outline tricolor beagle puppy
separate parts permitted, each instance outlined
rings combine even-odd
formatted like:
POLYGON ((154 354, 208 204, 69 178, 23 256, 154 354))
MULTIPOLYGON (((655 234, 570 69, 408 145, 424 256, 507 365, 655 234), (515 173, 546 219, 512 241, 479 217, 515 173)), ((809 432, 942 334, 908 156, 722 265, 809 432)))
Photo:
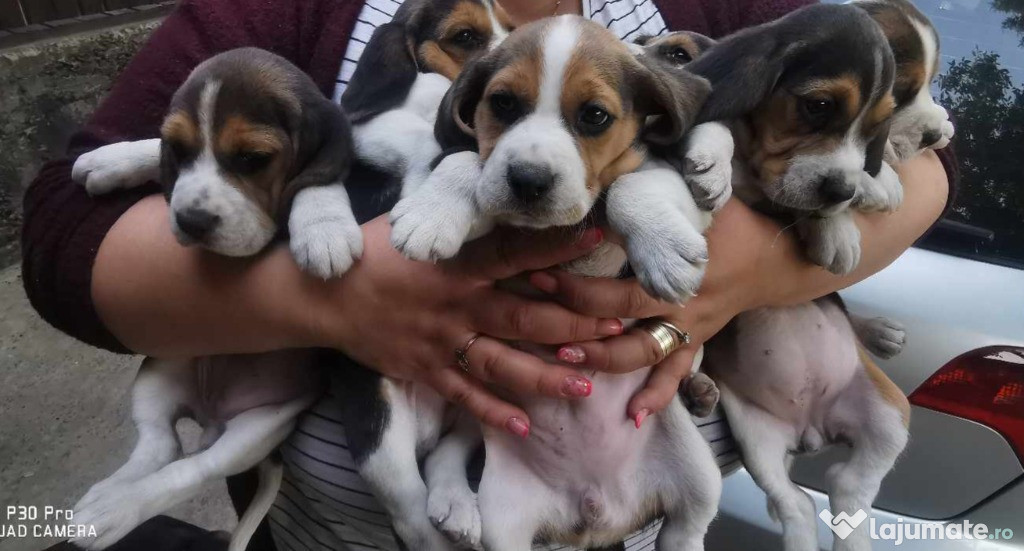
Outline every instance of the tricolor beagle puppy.
POLYGON ((886 160, 895 164, 917 155, 922 149, 942 149, 948 145, 954 134, 954 129, 944 108, 935 103, 931 94, 930 85, 940 69, 939 36, 930 20, 908 0, 854 0, 851 4, 864 10, 874 19, 888 39, 896 65, 896 76, 893 91, 895 106, 889 137, 890 146, 886 152, 886 160))
POLYGON ((467 61, 500 43, 507 35, 511 25, 506 14, 494 0, 408 0, 398 9, 392 22, 379 26, 373 34, 342 98, 342 106, 353 122, 356 154, 361 161, 379 170, 404 179, 403 192, 413 188, 429 173, 429 163, 441 152, 433 136, 433 127, 440 101, 467 61))
MULTIPOLYGON (((602 196, 607 220, 625 247, 609 243, 567 269, 589 276, 617 276, 635 252, 670 267, 676 259, 686 268, 661 270, 667 285, 690 293, 698 286, 707 254, 702 232, 710 223, 710 213, 698 207, 677 170, 648 156, 649 144, 676 144, 684 137, 709 90, 705 80, 650 64, 601 26, 576 16, 562 16, 529 24, 515 31, 498 47, 467 66, 445 98, 436 125, 442 148, 469 148, 442 158, 420 191, 403 199, 392 214, 397 245, 407 254, 427 259, 453 255, 473 230, 482 231, 494 223, 534 228, 575 225, 584 221, 602 196), (651 235, 647 223, 654 218, 673 228, 673 235, 651 235)), ((661 515, 666 517, 658 538, 658 549, 703 550, 703 538, 717 508, 722 481, 712 453, 679 400, 639 428, 625 414, 628 400, 645 383, 649 368, 625 375, 590 374, 594 394, 578 403, 524 395, 509 397, 525 408, 533 422, 529 439, 484 427, 486 461, 476 501, 466 481, 465 463, 478 440, 476 424, 461 426, 441 442, 426 461, 431 518, 443 532, 490 551, 527 551, 536 539, 587 548, 613 545, 661 515)), ((553 361, 554 349, 519 343, 526 350, 553 361)))
MULTIPOLYGON (((837 294, 808 303, 784 308, 762 308, 740 314, 707 345, 706 371, 719 385, 722 403, 749 472, 768 496, 770 513, 784 525, 783 543, 787 551, 818 550, 816 511, 807 496, 789 479, 788 469, 794 453, 814 452, 829 444, 846 444, 853 450, 848 460, 832 465, 830 499, 833 512, 869 510, 884 478, 907 443, 910 408, 901 390, 858 348, 858 341, 878 356, 889 358, 901 350, 906 338, 901 326, 883 318, 865 319, 848 314, 837 294)), ((769 211, 778 214, 780 206, 795 210, 786 185, 817 188, 819 196, 835 192, 823 188, 850 182, 854 193, 842 202, 855 204, 870 178, 853 173, 881 163, 883 130, 865 134, 865 128, 889 125, 888 117, 872 121, 897 105, 890 95, 893 80, 889 48, 878 28, 861 12, 846 6, 823 6, 804 9, 772 24, 747 31, 711 47, 688 67, 711 78, 717 84, 708 107, 732 119, 741 141, 736 165, 741 177, 770 178, 759 182, 761 193, 737 192, 738 196, 759 207, 765 199, 776 202, 769 211), (767 59, 750 53, 754 43, 782 59, 767 59), (860 55, 828 56, 830 51, 857 50, 860 55), (755 89, 761 99, 743 96, 755 89), (824 182, 813 176, 824 173, 824 182)), ((865 524, 844 539, 835 537, 834 548, 840 551, 869 551, 871 544, 865 524)), ((895 67, 895 81, 904 79, 904 66, 895 67)))
MULTIPOLYGON (((170 206, 171 228, 181 244, 198 244, 219 254, 247 257, 263 250, 290 218, 292 248, 299 259, 311 260, 319 247, 340 247, 353 254, 362 249, 361 233, 350 212, 343 183, 352 157, 349 125, 341 110, 324 96, 306 75, 282 58, 263 50, 248 48, 225 52, 199 65, 174 96, 159 139, 114 144, 81 156, 73 167, 73 177, 94 194, 160 179, 170 206), (310 218, 314 206, 319 214, 310 218)), ((76 519, 95 528, 97 536, 74 541, 87 549, 105 549, 146 520, 196 495, 203 485, 252 468, 270 455, 289 434, 298 415, 317 398, 321 385, 313 350, 290 350, 260 354, 173 359, 146 358, 132 387, 132 414, 139 436, 129 460, 111 476, 93 486, 74 508, 76 519), (184 458, 174 423, 186 415, 204 427, 204 450, 184 458)), ((231 550, 241 551, 272 502, 280 480, 280 465, 273 460, 261 463, 261 478, 267 483, 233 534, 231 550)))

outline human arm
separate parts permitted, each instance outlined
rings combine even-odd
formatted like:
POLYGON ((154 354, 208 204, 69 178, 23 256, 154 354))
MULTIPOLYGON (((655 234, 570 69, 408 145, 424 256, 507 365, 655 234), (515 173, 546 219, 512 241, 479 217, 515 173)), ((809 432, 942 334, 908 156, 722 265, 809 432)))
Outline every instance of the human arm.
POLYGON ((633 280, 603 280, 598 284, 557 271, 532 274, 531 282, 571 309, 583 309, 596 315, 645 318, 662 317, 691 333, 692 343, 662 361, 659 348, 647 334, 637 329, 617 338, 573 344, 574 349, 563 358, 585 358, 578 366, 611 371, 627 371, 659 362, 645 388, 632 399, 627 413, 633 418, 644 409, 655 412, 666 406, 676 392, 680 380, 690 373, 694 354, 699 346, 716 333, 738 313, 762 306, 783 306, 808 301, 852 285, 888 266, 934 224, 946 207, 949 190, 948 175, 934 152, 927 151, 897 168, 904 186, 904 203, 896 213, 856 214, 857 224, 861 232, 862 257, 855 271, 838 277, 806 261, 795 233, 732 198, 718 214, 707 235, 710 261, 698 295, 681 307, 652 300, 633 280))
POLYGON ((28 297, 41 316, 59 329, 92 345, 122 352, 127 351, 103 326, 96 314, 91 295, 92 266, 104 236, 124 212, 144 197, 157 191, 155 183, 127 192, 120 192, 94 198, 70 178, 75 158, 81 153, 114 142, 155 137, 173 94, 195 66, 218 52, 242 46, 256 46, 278 53, 309 73, 325 93, 332 88, 349 29, 340 27, 338 22, 353 19, 362 5, 360 1, 302 0, 294 2, 267 2, 263 0, 184 0, 178 3, 120 76, 87 124, 71 138, 67 158, 45 164, 24 196, 24 223, 22 236, 23 280, 28 297))

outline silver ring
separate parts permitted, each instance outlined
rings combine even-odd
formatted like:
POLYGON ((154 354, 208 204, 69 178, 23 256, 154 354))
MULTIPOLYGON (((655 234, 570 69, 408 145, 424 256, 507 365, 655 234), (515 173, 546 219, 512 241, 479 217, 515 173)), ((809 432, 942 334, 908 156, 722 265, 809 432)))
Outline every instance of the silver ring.
POLYGON ((662 359, 667 358, 670 354, 683 345, 691 342, 690 335, 673 324, 660 318, 650 318, 643 323, 640 328, 646 332, 655 340, 662 352, 662 359))
POLYGON ((468 359, 468 351, 481 335, 477 334, 469 339, 464 346, 455 350, 455 356, 457 364, 463 372, 470 375, 470 365, 468 359))

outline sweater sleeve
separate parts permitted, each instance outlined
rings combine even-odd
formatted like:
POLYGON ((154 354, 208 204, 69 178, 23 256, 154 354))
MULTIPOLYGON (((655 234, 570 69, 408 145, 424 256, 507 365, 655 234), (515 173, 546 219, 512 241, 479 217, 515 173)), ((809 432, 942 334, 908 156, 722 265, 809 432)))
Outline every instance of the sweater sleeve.
POLYGON ((83 152, 114 142, 155 137, 172 96, 196 65, 216 53, 237 47, 256 46, 278 53, 309 73, 325 93, 329 93, 339 66, 347 36, 362 4, 361 0, 182 0, 128 65, 87 124, 70 139, 67 158, 45 164, 25 193, 22 244, 23 281, 29 300, 42 317, 57 328, 89 344, 115 351, 127 351, 101 323, 91 297, 91 271, 102 240, 119 217, 140 199, 159 190, 155 182, 133 190, 93 198, 70 179, 74 159, 83 152))

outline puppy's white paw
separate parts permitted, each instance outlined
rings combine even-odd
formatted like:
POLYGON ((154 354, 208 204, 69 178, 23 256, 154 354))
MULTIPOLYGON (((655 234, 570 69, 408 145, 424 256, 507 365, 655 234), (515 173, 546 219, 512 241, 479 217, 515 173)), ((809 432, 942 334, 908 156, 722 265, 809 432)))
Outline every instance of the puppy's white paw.
POLYGON ((955 129, 953 123, 949 120, 948 111, 936 103, 935 107, 938 113, 937 118, 939 122, 938 126, 941 136, 939 140, 929 146, 929 149, 937 150, 942 149, 948 146, 955 134, 955 129))
POLYGON ((407 258, 419 261, 436 261, 454 257, 467 239, 477 215, 475 206, 469 198, 459 198, 455 200, 447 200, 442 196, 431 192, 430 187, 426 186, 421 191, 401 200, 390 213, 391 233, 391 244, 407 258))
POLYGON ((801 238, 805 244, 805 251, 809 260, 835 274, 840 275, 848 274, 858 265, 861 253, 860 244, 860 233, 852 219, 847 213, 824 218, 805 218, 796 224, 801 238))
POLYGON ((421 261, 435 261, 454 257, 468 238, 477 223, 481 221, 474 197, 480 176, 479 155, 473 152, 461 152, 450 155, 441 161, 420 186, 401 200, 390 213, 390 220, 392 227, 391 244, 408 258, 421 261))
POLYGON ((118 189, 129 189, 159 178, 160 152, 160 139, 151 139, 132 142, 120 142, 95 149, 78 157, 72 169, 72 179, 85 187, 89 195, 102 195, 118 189))
POLYGON ((638 280, 646 291, 655 298, 674 303, 682 303, 695 295, 702 281, 708 259, 707 243, 699 234, 695 237, 678 231, 668 231, 661 233, 630 236, 627 245, 627 255, 638 280))
MULTIPOLYGON (((404 544, 406 549, 428 551, 453 551, 457 548, 425 519, 421 521, 418 519, 414 521, 393 518, 395 532, 404 544)), ((422 517, 422 511, 418 515, 422 517)))
POLYGON ((74 508, 74 523, 95 531, 95 537, 89 536, 70 539, 71 543, 90 551, 104 549, 114 544, 151 516, 147 514, 149 509, 145 494, 129 482, 128 484, 113 484, 100 488, 94 487, 74 508))
POLYGON ((732 159, 734 151, 734 142, 731 134, 725 126, 719 123, 706 123, 697 126, 691 132, 683 152, 683 176, 690 188, 695 201, 700 208, 707 211, 716 212, 728 201, 732 192, 732 159))
POLYGON ((428 515, 433 525, 453 543, 462 548, 481 549, 481 519, 476 496, 468 487, 451 485, 432 489, 428 498, 428 515))
POLYGON ((883 162, 879 173, 876 177, 872 177, 865 172, 862 173, 860 184, 853 202, 852 207, 865 212, 893 212, 901 205, 903 198, 903 187, 898 175, 888 163, 883 162))
POLYGON ((702 372, 693 373, 683 381, 680 391, 684 399, 685 404, 691 415, 700 418, 708 417, 717 405, 720 399, 720 392, 715 382, 706 374, 702 372))
POLYGON ((363 253, 363 238, 361 230, 352 213, 347 193, 341 183, 307 188, 299 192, 294 199, 289 220, 289 241, 291 252, 298 265, 306 272, 321 278, 326 279, 344 274, 363 253))
POLYGON ((877 317, 872 319, 860 318, 854 320, 854 328, 859 339, 869 352, 882 359, 889 359, 899 354, 905 345, 906 341, 906 332, 904 326, 898 322, 884 317, 877 317))

